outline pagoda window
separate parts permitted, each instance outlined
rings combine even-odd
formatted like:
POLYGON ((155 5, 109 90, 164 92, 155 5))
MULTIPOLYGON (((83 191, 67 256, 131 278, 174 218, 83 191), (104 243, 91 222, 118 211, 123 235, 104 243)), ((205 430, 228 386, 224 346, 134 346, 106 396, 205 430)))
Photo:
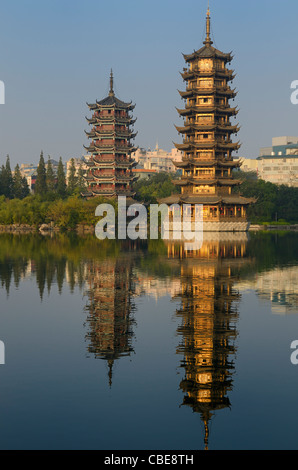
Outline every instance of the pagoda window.
POLYGON ((212 151, 198 151, 197 153, 197 157, 203 159, 212 159, 214 155, 212 151))
POLYGON ((221 70, 225 68, 225 65, 223 61, 217 60, 215 62, 215 67, 217 70, 221 70))
POLYGON ((215 192, 215 187, 210 186, 206 185, 202 185, 198 186, 195 186, 194 189, 194 193, 201 194, 199 193, 206 194, 214 194, 215 192))
POLYGON ((211 79, 199 79, 197 82, 199 87, 206 88, 212 88, 213 86, 213 80, 211 79))
POLYGON ((206 105, 207 104, 212 104, 213 102, 213 98, 211 97, 198 97, 197 99, 197 103, 200 104, 206 105))
POLYGON ((213 140, 214 136, 214 134, 212 133, 206 133, 202 134, 197 134, 197 139, 200 140, 213 140))
POLYGON ((209 123, 213 122, 213 115, 198 115, 197 118, 197 122, 200 123, 209 123))
POLYGON ((199 61, 199 67, 200 71, 212 71, 213 65, 213 60, 211 59, 203 59, 199 61))
POLYGON ((206 176, 207 174, 207 176, 214 175, 214 170, 212 169, 208 169, 196 168, 196 175, 199 176, 197 175, 202 175, 206 176))

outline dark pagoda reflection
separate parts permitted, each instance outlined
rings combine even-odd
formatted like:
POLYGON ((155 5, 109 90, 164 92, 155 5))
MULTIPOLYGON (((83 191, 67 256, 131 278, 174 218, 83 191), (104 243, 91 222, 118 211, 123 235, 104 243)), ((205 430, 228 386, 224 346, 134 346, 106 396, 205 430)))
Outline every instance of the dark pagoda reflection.
POLYGON ((133 350, 132 346, 133 330, 134 321, 133 316, 134 306, 132 300, 134 288, 132 271, 133 259, 131 256, 121 256, 117 258, 108 258, 103 261, 91 261, 87 263, 88 303, 86 307, 88 314, 87 319, 88 331, 86 335, 86 339, 88 343, 88 352, 96 357, 107 361, 109 371, 108 373, 110 387, 112 384, 112 371, 115 360, 121 357, 130 355, 133 350))
POLYGON ((181 323, 178 329, 178 335, 182 337, 176 353, 184 356, 181 365, 185 372, 185 376, 180 385, 181 390, 185 393, 183 404, 191 407, 195 413, 199 413, 204 424, 204 446, 207 451, 209 444, 209 426, 213 415, 217 411, 231 406, 229 396, 233 383, 232 377, 235 369, 237 327, 239 294, 233 287, 238 272, 245 262, 246 240, 246 235, 236 235, 234 240, 231 233, 225 241, 216 240, 204 241, 200 250, 192 251, 185 251, 184 246, 173 243, 168 244, 168 258, 179 258, 181 265, 181 292, 178 296, 181 300, 181 307, 176 313, 181 319, 181 323))

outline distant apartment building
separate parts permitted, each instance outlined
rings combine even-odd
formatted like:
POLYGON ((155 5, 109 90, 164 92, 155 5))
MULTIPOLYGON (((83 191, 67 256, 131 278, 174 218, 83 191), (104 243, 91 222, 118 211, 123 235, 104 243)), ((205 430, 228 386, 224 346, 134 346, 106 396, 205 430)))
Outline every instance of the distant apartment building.
MULTIPOLYGON (((258 173, 258 160, 255 158, 242 158, 238 159, 242 162, 242 164, 240 168, 241 171, 248 172, 254 172, 258 173)), ((239 160, 237 159, 239 158, 234 158, 235 161, 239 160)))
POLYGON ((282 184, 294 187, 298 187, 298 137, 289 137, 285 136, 283 137, 276 137, 272 139, 272 147, 261 148, 259 157, 257 158, 258 164, 258 178, 271 182, 275 184, 282 184))
POLYGON ((155 150, 151 151, 150 149, 146 150, 142 148, 138 148, 131 156, 138 164, 137 168, 154 171, 158 173, 163 172, 171 173, 172 172, 176 172, 176 168, 173 161, 182 161, 182 152, 176 149, 172 149, 171 152, 168 152, 159 148, 157 143, 155 150))

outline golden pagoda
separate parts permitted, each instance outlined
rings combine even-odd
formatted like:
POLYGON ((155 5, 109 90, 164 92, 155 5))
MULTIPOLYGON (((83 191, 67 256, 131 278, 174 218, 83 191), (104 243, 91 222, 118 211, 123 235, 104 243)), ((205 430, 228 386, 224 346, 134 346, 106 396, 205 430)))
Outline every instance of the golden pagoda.
POLYGON ((180 383, 180 389, 184 392, 183 404, 192 408, 194 412, 200 415, 204 428, 203 434, 205 450, 209 449, 210 431, 210 424, 213 416, 220 410, 231 407, 229 395, 233 387, 233 377, 235 369, 237 326, 239 316, 238 309, 240 294, 234 286, 240 271, 250 261, 246 256, 247 234, 233 234, 230 239, 218 240, 210 238, 204 242, 200 250, 186 252, 183 244, 175 242, 168 242, 168 258, 180 259, 181 279, 181 292, 175 297, 181 299, 181 308, 177 310, 177 316, 181 318, 181 323, 178 328, 177 332, 181 339, 176 353, 183 356, 180 365, 184 370, 185 374, 183 379, 180 383))
POLYGON ((254 200, 245 198, 236 193, 232 190, 242 182, 233 178, 232 170, 242 165, 240 161, 234 162, 232 153, 240 148, 240 142, 232 142, 232 135, 238 133, 239 129, 238 125, 231 122, 231 118, 235 117, 238 112, 237 107, 231 107, 229 101, 235 98, 237 93, 229 86, 235 77, 234 71, 227 68, 233 58, 231 53, 223 53, 212 46, 210 18, 210 11, 208 6, 206 22, 206 37, 203 47, 189 55, 183 55, 188 67, 183 69, 182 77, 187 84, 186 91, 179 92, 185 103, 185 109, 177 109, 178 113, 184 118, 184 125, 176 128, 179 134, 184 136, 183 144, 174 144, 184 154, 181 162, 175 162, 175 166, 182 171, 182 178, 173 182, 181 187, 181 194, 172 196, 159 202, 170 204, 189 204, 192 208, 192 217, 195 213, 195 205, 203 205, 204 231, 247 231, 249 227, 247 220, 247 206, 254 200))

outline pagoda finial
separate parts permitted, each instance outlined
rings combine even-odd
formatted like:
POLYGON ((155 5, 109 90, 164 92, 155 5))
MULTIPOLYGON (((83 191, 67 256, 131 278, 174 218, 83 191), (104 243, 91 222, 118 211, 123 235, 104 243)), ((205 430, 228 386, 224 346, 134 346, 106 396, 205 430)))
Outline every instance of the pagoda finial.
POLYGON ((113 72, 111 68, 110 79, 110 90, 109 94, 110 96, 114 96, 114 92, 113 85, 114 85, 113 72))
POLYGON ((208 1, 208 5, 206 21, 206 39, 204 43, 205 45, 209 46, 214 43, 211 40, 211 26, 210 15, 210 11, 209 0, 208 1))

